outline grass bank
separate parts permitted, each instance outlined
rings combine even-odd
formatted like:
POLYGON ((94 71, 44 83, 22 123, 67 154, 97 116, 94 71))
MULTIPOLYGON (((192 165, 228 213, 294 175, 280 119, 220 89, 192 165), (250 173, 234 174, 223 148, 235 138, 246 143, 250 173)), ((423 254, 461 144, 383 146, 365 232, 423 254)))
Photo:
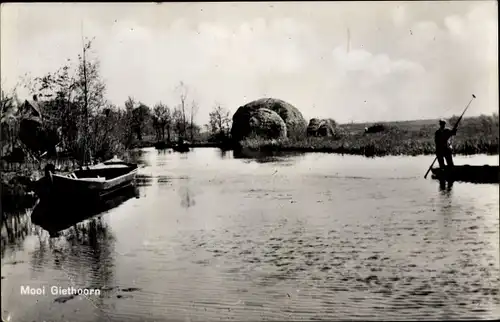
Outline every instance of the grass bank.
MULTIPOLYGON (((437 120, 420 120, 416 121, 378 123, 385 125, 385 130, 378 133, 364 133, 364 128, 373 124, 344 124, 337 127, 335 136, 329 137, 308 137, 279 140, 248 139, 239 143, 238 148, 242 153, 281 151, 338 153, 371 156, 404 155, 415 156, 435 153, 434 134, 437 128, 437 120)), ((484 116, 464 118, 461 123, 456 136, 452 140, 454 154, 470 155, 477 154, 499 154, 499 133, 498 116, 484 116)))

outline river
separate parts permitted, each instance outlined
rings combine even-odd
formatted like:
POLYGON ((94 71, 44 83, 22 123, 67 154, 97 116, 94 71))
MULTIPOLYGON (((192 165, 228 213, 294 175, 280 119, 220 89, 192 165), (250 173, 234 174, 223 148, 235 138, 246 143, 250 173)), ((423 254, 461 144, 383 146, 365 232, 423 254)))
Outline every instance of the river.
MULTIPOLYGON (((184 155, 144 148, 135 155, 140 165, 135 196, 95 218, 87 220, 53 238, 44 230, 30 222, 29 212, 9 226, 11 238, 2 240, 2 318, 6 321, 78 321, 311 320, 387 320, 500 318, 499 185, 458 183, 446 188, 423 176, 433 156, 369 158, 315 153, 284 156, 255 160, 233 158, 232 153, 201 147, 184 155), (50 286, 101 289, 101 295, 68 297, 50 294, 50 286), (47 295, 21 295, 21 286, 47 287, 47 295)), ((455 157, 455 164, 498 164, 498 156, 455 157)))

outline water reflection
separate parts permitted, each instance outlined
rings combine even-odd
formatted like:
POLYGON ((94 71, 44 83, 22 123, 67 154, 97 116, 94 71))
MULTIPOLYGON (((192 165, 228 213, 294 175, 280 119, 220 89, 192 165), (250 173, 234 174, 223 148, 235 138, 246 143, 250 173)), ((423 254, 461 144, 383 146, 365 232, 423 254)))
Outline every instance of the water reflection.
MULTIPOLYGON (((47 267, 51 267, 62 272, 62 283, 77 287, 93 289, 105 289, 109 287, 113 284, 115 265, 114 260, 115 253, 114 248, 114 244, 116 240, 109 226, 102 217, 90 219, 86 221, 76 224, 67 230, 61 233, 58 238, 52 238, 41 232, 37 233, 38 241, 38 245, 32 254, 30 261, 30 266, 37 271, 42 271, 47 267)), ((98 297, 93 304, 102 304, 103 297, 98 297)))
POLYGON ((172 149, 168 148, 170 149, 158 149, 156 150, 158 155, 165 155, 170 154, 172 153, 172 149))
POLYGON ((134 150, 130 150, 126 152, 125 159, 129 162, 143 165, 147 165, 147 163, 145 160, 144 156, 148 153, 148 149, 138 149, 134 150))
POLYGON ((453 181, 450 181, 448 182, 444 180, 440 180, 439 183, 439 191, 443 194, 451 194, 452 189, 454 184, 453 181))
POLYGON ((27 210, 32 208, 35 204, 37 199, 35 195, 31 193, 27 193, 23 195, 12 194, 7 196, 2 194, 2 197, 0 210, 2 214, 2 219, 6 218, 12 215, 23 215, 27 210))
POLYGON ((153 176, 149 175, 141 174, 137 174, 135 180, 135 186, 138 187, 149 186, 151 185, 153 180, 153 176))
POLYGON ((196 202, 194 198, 195 194, 190 185, 190 183, 189 178, 188 180, 184 180, 184 185, 179 189, 179 193, 181 200, 181 206, 184 208, 188 208, 193 207, 196 203, 196 202))
MULTIPOLYGON (((451 186, 445 182, 440 182, 439 189, 438 204, 437 204, 439 215, 439 221, 441 225, 441 234, 440 239, 444 241, 449 241, 452 237, 452 225, 454 206, 453 208, 452 189, 452 184, 451 186)), ((439 251, 442 255, 444 257, 448 251, 446 245, 439 246, 439 251)))
POLYGON ((139 197, 139 189, 133 185, 117 192, 116 194, 110 195, 107 199, 97 203, 90 203, 83 206, 81 205, 77 208, 67 205, 63 202, 60 204, 48 203, 43 201, 38 203, 35 207, 31 216, 32 222, 46 230, 52 235, 56 235, 60 231, 70 227, 77 223, 111 209, 116 207, 123 203, 129 199, 139 197))
POLYGON ((232 154, 228 153, 228 151, 223 149, 219 149, 219 155, 221 159, 230 159, 232 154))
POLYGON ((26 237, 30 234, 31 230, 31 221, 29 217, 29 213, 26 211, 23 213, 16 213, 8 214, 6 213, 2 214, 2 220, 0 224, 1 234, 0 238, 1 240, 1 257, 3 258, 5 254, 6 249, 9 248, 15 250, 19 250, 22 246, 22 244, 26 237))
POLYGON ((78 224, 67 230, 61 237, 66 242, 57 248, 58 256, 54 258, 54 265, 61 267, 61 263, 65 262, 65 257, 69 257, 78 258, 85 257, 87 264, 90 264, 90 271, 85 280, 90 281, 89 288, 99 288, 110 285, 113 278, 114 264, 114 246, 115 238, 106 222, 101 218, 95 218, 87 222, 78 224))
POLYGON ((264 163, 265 162, 273 162, 273 160, 279 160, 290 159, 294 157, 301 156, 305 155, 305 153, 292 151, 245 151, 233 150, 233 157, 236 159, 253 159, 258 162, 260 161, 264 163))

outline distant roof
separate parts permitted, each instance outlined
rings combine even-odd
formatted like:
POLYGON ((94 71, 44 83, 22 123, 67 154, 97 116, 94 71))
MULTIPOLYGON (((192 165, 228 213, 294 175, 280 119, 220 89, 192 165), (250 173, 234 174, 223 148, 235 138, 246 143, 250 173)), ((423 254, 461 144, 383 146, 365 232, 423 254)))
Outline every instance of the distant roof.
POLYGON ((39 117, 43 116, 42 115, 40 111, 40 106, 37 100, 36 95, 34 95, 33 98, 33 100, 30 100, 26 99, 23 105, 23 114, 29 114, 32 116, 39 117))

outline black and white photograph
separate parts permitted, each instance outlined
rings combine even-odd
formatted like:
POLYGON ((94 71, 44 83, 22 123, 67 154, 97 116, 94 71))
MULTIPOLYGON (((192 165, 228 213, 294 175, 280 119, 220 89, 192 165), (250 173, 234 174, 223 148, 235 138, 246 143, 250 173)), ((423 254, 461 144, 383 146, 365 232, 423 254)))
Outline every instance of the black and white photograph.
POLYGON ((72 322, 275 321, 500 320, 500 262, 498 1, 470 1, 317 1, 117 2, 1 3, 0 22, 1 130, 0 134, 1 248, 1 322, 72 322))

